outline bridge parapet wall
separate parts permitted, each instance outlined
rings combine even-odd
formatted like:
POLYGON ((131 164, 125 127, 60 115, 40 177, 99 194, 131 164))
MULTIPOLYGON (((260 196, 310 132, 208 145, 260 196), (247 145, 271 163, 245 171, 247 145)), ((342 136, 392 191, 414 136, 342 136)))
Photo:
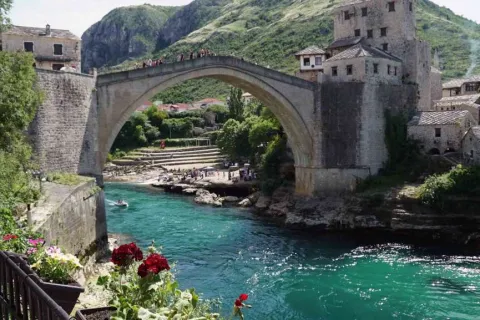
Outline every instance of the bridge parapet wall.
POLYGON ((44 171, 58 171, 76 173, 89 172, 95 165, 95 158, 93 153, 88 151, 96 149, 96 121, 91 121, 95 116, 95 85, 96 79, 92 76, 82 74, 57 71, 41 70, 37 69, 37 80, 39 87, 44 92, 44 101, 38 109, 35 117, 29 129, 29 134, 33 142, 35 153, 44 171))

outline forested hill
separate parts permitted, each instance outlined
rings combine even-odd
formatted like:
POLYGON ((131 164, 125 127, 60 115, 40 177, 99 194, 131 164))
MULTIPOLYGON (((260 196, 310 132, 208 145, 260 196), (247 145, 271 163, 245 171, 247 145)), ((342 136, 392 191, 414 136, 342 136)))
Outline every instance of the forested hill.
MULTIPOLYGON (((139 50, 126 55, 116 56, 106 59, 95 66, 113 66, 124 60, 123 64, 116 67, 121 69, 132 63, 132 59, 147 56, 157 57, 161 56, 174 57, 179 53, 206 47, 219 54, 232 54, 241 56, 248 60, 286 72, 293 72, 297 66, 293 53, 313 44, 327 46, 333 39, 333 23, 331 11, 342 0, 195 0, 191 4, 164 12, 163 17, 168 17, 164 23, 160 23, 163 18, 157 19, 159 23, 155 24, 145 23, 142 32, 123 21, 131 21, 130 14, 136 14, 137 20, 144 11, 146 15, 151 10, 139 10, 150 5, 138 6, 136 11, 129 8, 120 8, 111 12, 122 12, 122 14, 108 15, 84 34, 84 58, 87 63, 93 49, 100 44, 109 46, 105 38, 111 39, 122 33, 117 30, 110 32, 104 28, 99 28, 98 25, 104 25, 104 20, 117 19, 115 26, 123 26, 123 32, 135 37, 145 38, 145 29, 153 28, 149 34, 154 35, 159 28, 157 37, 147 39, 156 43, 148 46, 148 50, 139 50)), ((445 79, 462 76, 469 70, 474 73, 480 73, 480 55, 470 49, 480 40, 480 25, 456 15, 450 10, 439 6, 428 0, 418 0, 417 28, 419 37, 429 41, 434 49, 438 50, 445 79), (475 65, 472 60, 479 62, 475 65)), ((220 94, 221 88, 216 88, 211 94, 220 94)), ((145 16, 145 21, 151 19, 145 16)))

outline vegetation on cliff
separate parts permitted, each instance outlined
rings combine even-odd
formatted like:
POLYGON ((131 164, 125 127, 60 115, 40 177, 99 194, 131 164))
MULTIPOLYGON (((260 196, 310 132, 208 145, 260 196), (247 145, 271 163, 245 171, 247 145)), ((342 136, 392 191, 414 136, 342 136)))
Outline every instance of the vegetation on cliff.
MULTIPOLYGON (((433 175, 427 178, 424 184, 420 187, 419 192, 420 198, 422 202, 438 210, 452 210, 456 211, 460 208, 458 200, 464 199, 474 198, 478 199, 480 196, 480 167, 464 167, 460 165, 444 174, 437 175, 433 175)), ((478 213, 478 208, 477 204, 473 204, 476 208, 478 213)))

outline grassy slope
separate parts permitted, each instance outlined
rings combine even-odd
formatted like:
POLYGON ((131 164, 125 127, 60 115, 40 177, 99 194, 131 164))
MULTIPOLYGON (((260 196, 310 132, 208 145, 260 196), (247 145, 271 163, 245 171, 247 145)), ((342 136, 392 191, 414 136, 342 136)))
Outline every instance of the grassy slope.
MULTIPOLYGON (((162 51, 154 53, 154 57, 165 56, 171 59, 181 52, 188 52, 203 47, 209 48, 218 54, 233 54, 262 65, 290 73, 295 71, 298 63, 293 56, 295 52, 314 43, 324 47, 332 41, 333 23, 330 10, 341 0, 234 0, 223 8, 217 18, 162 51)), ((430 42, 433 49, 438 49, 440 56, 445 79, 464 75, 471 64, 470 55, 470 40, 480 38, 480 25, 456 15, 448 9, 440 7, 427 0, 419 0, 417 28, 419 37, 430 42)), ((228 92, 227 85, 213 81, 195 80, 159 94, 158 98, 165 101, 185 94, 184 101, 200 99, 209 96, 213 97, 224 96, 228 92)), ((480 74, 480 66, 473 71, 480 74)), ((128 67, 127 63, 118 68, 128 67)))

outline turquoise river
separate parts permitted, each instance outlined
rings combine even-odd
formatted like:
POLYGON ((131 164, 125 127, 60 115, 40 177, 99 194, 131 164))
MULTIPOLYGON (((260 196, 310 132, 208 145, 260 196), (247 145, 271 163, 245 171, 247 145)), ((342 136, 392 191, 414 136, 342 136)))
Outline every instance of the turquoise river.
POLYGON ((206 298, 221 298, 223 314, 229 315, 235 298, 241 293, 248 293, 252 309, 245 310, 245 319, 265 320, 308 319, 480 319, 480 257, 462 256, 444 248, 416 248, 400 243, 390 243, 386 241, 362 241, 338 235, 325 235, 320 232, 303 232, 288 230, 264 221, 247 211, 234 208, 217 209, 195 205, 189 198, 167 194, 144 187, 121 184, 107 184, 106 188, 108 223, 109 232, 129 235, 145 249, 152 240, 163 246, 163 253, 170 261, 175 262, 179 281, 183 288, 194 287, 206 298), (111 200, 125 199, 131 204, 127 210, 111 206, 111 200))

